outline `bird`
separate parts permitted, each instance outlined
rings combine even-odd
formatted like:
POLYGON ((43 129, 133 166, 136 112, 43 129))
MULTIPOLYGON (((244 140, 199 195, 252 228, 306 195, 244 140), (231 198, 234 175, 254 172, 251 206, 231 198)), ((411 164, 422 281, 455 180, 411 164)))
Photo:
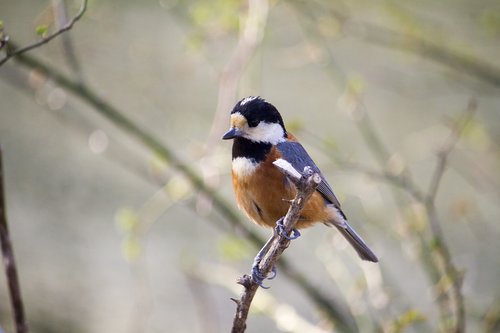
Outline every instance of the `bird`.
MULTIPOLYGON (((352 246, 362 260, 378 262, 378 258, 365 242, 350 225, 332 188, 310 156, 294 135, 287 131, 282 117, 275 106, 259 96, 249 96, 238 101, 230 113, 230 129, 223 135, 222 140, 233 140, 232 151, 232 183, 237 203, 239 207, 247 216, 251 220, 260 226, 275 227, 277 222, 287 213, 290 201, 295 197, 297 191, 294 184, 272 163, 279 159, 283 159, 292 165, 296 170, 302 171, 307 165, 322 178, 316 190, 305 205, 296 224, 297 229, 307 228, 317 223, 321 223, 336 227, 352 246)), ((294 238, 301 234, 296 230, 294 238)), ((256 279, 262 278, 256 271, 256 279)))

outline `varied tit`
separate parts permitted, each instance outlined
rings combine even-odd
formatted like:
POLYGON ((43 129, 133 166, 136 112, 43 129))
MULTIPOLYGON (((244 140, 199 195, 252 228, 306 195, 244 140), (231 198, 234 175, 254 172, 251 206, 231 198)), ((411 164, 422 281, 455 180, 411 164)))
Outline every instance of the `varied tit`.
POLYGON ((273 163, 278 159, 283 159, 287 161, 297 170, 301 172, 305 166, 309 166, 321 176, 322 180, 317 189, 305 205, 296 225, 298 229, 308 227, 317 222, 335 226, 353 247, 363 260, 378 262, 378 258, 349 224, 332 189, 319 169, 303 147, 291 133, 287 132, 282 117, 275 107, 261 98, 252 96, 243 99, 236 104, 231 113, 230 119, 231 127, 222 139, 233 139, 232 156, 232 181, 235 194, 238 205, 252 221, 262 226, 275 227, 277 222, 288 212, 289 202, 296 196, 296 188, 273 163))

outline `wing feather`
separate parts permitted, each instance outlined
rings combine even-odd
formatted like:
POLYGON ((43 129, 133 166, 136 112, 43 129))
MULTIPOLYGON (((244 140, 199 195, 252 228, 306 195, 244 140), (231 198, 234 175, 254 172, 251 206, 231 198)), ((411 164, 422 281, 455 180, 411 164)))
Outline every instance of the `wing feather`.
POLYGON ((317 173, 321 176, 322 180, 317 189, 322 195, 325 199, 335 206, 340 209, 340 204, 333 191, 332 187, 328 183, 323 175, 312 159, 300 143, 292 141, 285 141, 280 143, 275 146, 281 154, 283 159, 287 160, 292 166, 300 172, 303 172, 304 167, 309 166, 317 173))

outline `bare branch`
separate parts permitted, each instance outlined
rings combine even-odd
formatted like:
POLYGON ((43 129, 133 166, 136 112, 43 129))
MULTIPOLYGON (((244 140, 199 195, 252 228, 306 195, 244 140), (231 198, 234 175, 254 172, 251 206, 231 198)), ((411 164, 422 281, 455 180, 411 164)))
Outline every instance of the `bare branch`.
POLYGON ((10 59, 14 57, 18 56, 33 49, 37 48, 47 43, 56 37, 65 32, 71 29, 76 22, 81 19, 85 12, 87 7, 88 0, 82 0, 82 3, 79 12, 68 22, 62 26, 59 30, 35 43, 13 50, 9 49, 12 47, 12 43, 7 42, 7 46, 6 55, 3 59, 0 60, 0 66, 1 66, 10 59))
POLYGON ((476 113, 477 109, 477 102, 473 99, 471 99, 464 115, 459 123, 454 126, 448 139, 438 153, 438 162, 433 174, 428 193, 424 202, 427 212, 435 250, 439 253, 443 262, 445 277, 451 281, 451 305, 453 308, 455 322, 452 329, 454 333, 461 333, 465 331, 465 304, 464 297, 462 293, 463 273, 457 269, 453 262, 451 253, 445 239, 441 224, 436 212, 435 201, 442 178, 447 166, 449 153, 451 153, 459 139, 461 134, 476 113))
POLYGON ((245 69, 252 58, 257 48, 263 37, 267 19, 269 7, 268 0, 248 0, 248 10, 241 29, 237 45, 229 61, 221 72, 219 80, 218 100, 215 115, 209 135, 208 142, 211 143, 217 140, 218 142, 222 131, 225 126, 225 120, 228 112, 237 97, 238 88, 245 69))
POLYGON ((427 196, 427 201, 434 201, 443 175, 445 171, 449 154, 451 153, 459 139, 463 131, 468 124, 474 116, 477 110, 477 103, 475 99, 471 99, 468 106, 466 111, 462 119, 456 124, 455 123, 447 140, 438 153, 438 162, 431 180, 427 196))
MULTIPOLYGON (((317 174, 314 174, 310 168, 306 167, 302 175, 287 162, 283 160, 279 160, 274 164, 297 186, 297 194, 295 198, 292 202, 283 222, 285 234, 290 234, 294 228, 301 212, 305 204, 321 181, 321 177, 317 174)), ((251 304, 259 285, 250 275, 245 275, 239 278, 238 283, 244 286, 244 290, 239 300, 235 300, 237 307, 232 329, 231 333, 240 333, 245 331, 246 327, 246 322, 251 304)), ((261 252, 263 256, 258 268, 261 274, 266 277, 270 272, 283 252, 290 245, 290 239, 280 235, 273 235, 266 244, 261 252), (271 244, 266 253, 262 253, 269 243, 271 244)))
MULTIPOLYGON (((64 55, 68 65, 76 76, 79 81, 83 81, 83 75, 79 60, 75 50, 73 39, 71 34, 63 34, 61 37, 62 44, 64 49, 64 55)), ((57 18, 58 26, 63 26, 67 24, 69 19, 68 14, 67 4, 68 0, 52 0, 56 9, 57 13, 56 18, 57 18)))
MULTIPOLYGON (((494 64, 478 57, 471 56, 466 53, 452 48, 445 43, 435 42, 430 38, 394 29, 388 28, 380 24, 368 22, 359 19, 344 9, 339 9, 340 7, 337 2, 332 6, 330 2, 324 2, 318 5, 320 6, 318 12, 327 13, 336 18, 342 26, 342 33, 346 36, 353 37, 372 44, 391 49, 414 54, 426 59, 434 62, 460 73, 466 74, 480 81, 497 88, 500 88, 500 68, 494 64)), ((295 7, 299 13, 314 22, 318 20, 314 12, 310 10, 307 2, 303 1, 289 1, 288 3, 295 7)), ((319 32, 323 41, 324 45, 330 45, 332 41, 319 32)))
MULTIPOLYGON (((463 273, 457 269, 453 262, 451 253, 447 245, 442 227, 436 211, 435 202, 441 181, 447 167, 448 157, 454 148, 464 130, 475 114, 477 109, 477 104, 475 100, 471 99, 464 115, 453 127, 449 137, 438 153, 438 161, 432 176, 428 192, 424 193, 419 190, 408 172, 396 176, 386 172, 379 172, 358 164, 337 160, 338 163, 348 168, 387 182, 404 190, 412 196, 414 200, 425 206, 432 238, 429 242, 423 233, 419 232, 415 234, 422 247, 421 260, 433 282, 437 283, 444 278, 451 280, 451 291, 436 291, 439 305, 441 310, 441 318, 447 330, 456 333, 465 332, 465 301, 462 293, 463 273), (432 255, 434 251, 439 259, 432 255)), ((376 135, 372 128, 370 132, 376 135)), ((384 161, 381 157, 379 162, 384 161)))
POLYGON ((377 25, 364 22, 353 22, 353 26, 348 27, 345 31, 348 34, 374 44, 416 54, 426 59, 428 59, 461 73, 466 74, 499 89, 500 85, 500 68, 482 59, 472 57, 462 52, 456 50, 452 50, 448 47, 414 35, 406 34, 377 25))
POLYGON ((402 174, 394 174, 387 171, 379 171, 361 164, 340 159, 341 158, 335 158, 335 162, 340 166, 346 170, 358 172, 365 175, 386 183, 392 186, 397 187, 407 192, 411 197, 417 201, 424 201, 425 195, 416 187, 414 183, 410 181, 407 177, 402 174))
POLYGON ((16 264, 13 250, 9 235, 6 212, 6 204, 4 194, 4 187, 3 178, 4 180, 2 161, 2 150, 0 145, 0 238, 2 255, 9 289, 11 304, 17 333, 28 333, 28 328, 24 312, 23 304, 17 272, 16 264))

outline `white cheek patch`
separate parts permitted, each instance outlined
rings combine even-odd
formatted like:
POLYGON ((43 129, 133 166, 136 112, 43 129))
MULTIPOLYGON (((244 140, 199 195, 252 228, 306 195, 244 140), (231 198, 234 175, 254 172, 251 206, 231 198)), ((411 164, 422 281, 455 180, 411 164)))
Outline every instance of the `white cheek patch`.
POLYGON ((276 123, 272 123, 260 122, 257 127, 250 127, 246 130, 245 137, 255 142, 261 142, 270 143, 274 145, 285 141, 284 135, 284 131, 280 124, 276 123))
POLYGON ((232 160, 232 170, 237 176, 242 177, 247 177, 253 174, 258 165, 253 159, 251 159, 243 157, 238 157, 232 160))

